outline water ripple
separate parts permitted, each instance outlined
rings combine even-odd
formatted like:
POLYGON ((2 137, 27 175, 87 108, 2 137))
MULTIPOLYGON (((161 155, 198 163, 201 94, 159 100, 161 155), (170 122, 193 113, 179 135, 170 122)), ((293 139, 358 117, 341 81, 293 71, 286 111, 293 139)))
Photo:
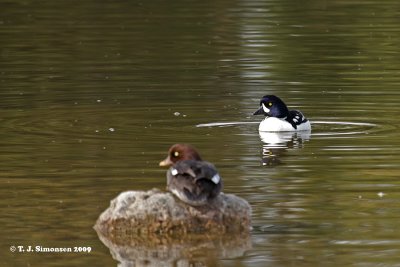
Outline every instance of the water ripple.
MULTIPOLYGON (((345 135, 349 135, 362 134, 368 133, 377 128, 378 125, 374 123, 358 122, 334 121, 312 121, 313 129, 313 136, 324 136, 345 135)), ((195 125, 199 128, 208 127, 226 127, 246 125, 253 124, 257 124, 260 122, 253 122, 255 121, 248 122, 243 122, 235 121, 231 122, 214 122, 195 125)))

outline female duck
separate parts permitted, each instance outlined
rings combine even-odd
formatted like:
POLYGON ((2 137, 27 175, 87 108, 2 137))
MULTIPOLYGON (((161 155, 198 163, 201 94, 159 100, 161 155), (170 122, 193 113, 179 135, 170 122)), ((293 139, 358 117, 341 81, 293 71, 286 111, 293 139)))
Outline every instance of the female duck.
POLYGON ((281 99, 276 96, 272 95, 264 95, 260 101, 260 108, 252 115, 260 115, 262 114, 267 117, 260 123, 259 127, 259 131, 277 132, 286 131, 310 131, 311 127, 310 123, 300 111, 296 110, 289 110, 285 103, 281 99))
POLYGON ((167 173, 167 190, 169 190, 181 200, 189 205, 196 206, 205 205, 219 194, 222 188, 222 181, 214 165, 208 162, 202 160, 199 154, 192 146, 185 144, 174 144, 169 150, 167 158, 159 163, 160 166, 171 166, 167 173))

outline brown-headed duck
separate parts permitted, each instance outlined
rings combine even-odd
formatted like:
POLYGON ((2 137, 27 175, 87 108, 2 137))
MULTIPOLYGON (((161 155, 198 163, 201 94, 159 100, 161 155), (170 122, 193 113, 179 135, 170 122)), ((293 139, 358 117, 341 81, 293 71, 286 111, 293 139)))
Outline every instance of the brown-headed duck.
POLYGON ((181 200, 186 203, 193 206, 199 206, 207 204, 221 192, 222 186, 222 180, 213 164, 202 160, 199 154, 193 146, 186 144, 175 144, 169 149, 167 158, 159 163, 160 166, 171 166, 167 172, 167 189, 175 195, 181 200))

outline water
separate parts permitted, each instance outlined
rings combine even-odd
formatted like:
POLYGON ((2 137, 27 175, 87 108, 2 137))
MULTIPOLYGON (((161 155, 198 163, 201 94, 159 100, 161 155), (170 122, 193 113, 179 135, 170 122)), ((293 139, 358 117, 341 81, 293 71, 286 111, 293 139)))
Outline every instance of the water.
MULTIPOLYGON (((193 252, 190 263, 205 266, 399 266, 400 258, 399 200, 400 148, 398 112, 400 73, 397 1, 383 1, 244 1, 146 1, 99 1, 70 2, 0 1, 0 120, 1 246, 0 255, 4 266, 111 266, 118 265, 92 228, 98 216, 115 196, 126 190, 143 190, 165 187, 165 170, 157 167, 170 145, 177 142, 191 143, 199 149, 203 157, 217 166, 224 180, 225 192, 236 194, 248 200, 253 208, 253 230, 250 237, 252 247, 238 254, 207 257, 207 250, 193 252), (260 117, 251 115, 258 107, 260 97, 265 94, 277 94, 292 108, 300 109, 314 125, 310 135, 278 136, 282 142, 262 142, 257 130, 260 117), (9 249, 11 245, 55 247, 91 246, 92 253, 12 253, 9 249)), ((190 251, 190 243, 184 246, 190 251)))

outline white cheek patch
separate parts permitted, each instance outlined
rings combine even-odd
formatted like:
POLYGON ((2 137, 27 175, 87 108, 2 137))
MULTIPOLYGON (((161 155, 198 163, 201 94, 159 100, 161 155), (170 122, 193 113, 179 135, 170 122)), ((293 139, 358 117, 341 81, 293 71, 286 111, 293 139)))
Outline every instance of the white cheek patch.
POLYGON ((265 103, 262 103, 262 107, 265 113, 269 113, 270 111, 271 110, 267 108, 264 104, 265 103))
POLYGON ((171 173, 174 177, 175 176, 178 174, 178 170, 173 168, 171 168, 171 173))
POLYGON ((216 184, 218 184, 219 183, 221 179, 218 173, 214 175, 211 179, 212 182, 216 184))

